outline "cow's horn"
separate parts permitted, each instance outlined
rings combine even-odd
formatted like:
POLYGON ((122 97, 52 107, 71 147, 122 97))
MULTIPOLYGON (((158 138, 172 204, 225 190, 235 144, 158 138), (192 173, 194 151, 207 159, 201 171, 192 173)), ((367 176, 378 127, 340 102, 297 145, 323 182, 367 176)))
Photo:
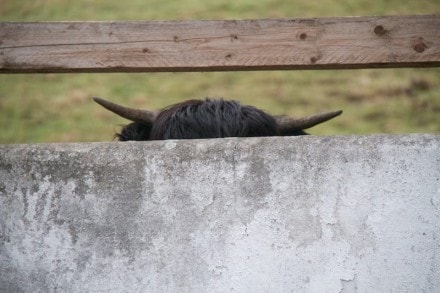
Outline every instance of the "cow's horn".
POLYGON ((297 119, 285 116, 276 116, 275 118, 278 124, 281 131, 304 130, 312 127, 327 121, 341 114, 343 110, 334 111, 318 114, 297 119))
POLYGON ((135 122, 149 123, 153 123, 156 116, 156 112, 145 110, 134 109, 125 107, 105 100, 98 97, 93 97, 93 100, 105 108, 122 117, 135 122))

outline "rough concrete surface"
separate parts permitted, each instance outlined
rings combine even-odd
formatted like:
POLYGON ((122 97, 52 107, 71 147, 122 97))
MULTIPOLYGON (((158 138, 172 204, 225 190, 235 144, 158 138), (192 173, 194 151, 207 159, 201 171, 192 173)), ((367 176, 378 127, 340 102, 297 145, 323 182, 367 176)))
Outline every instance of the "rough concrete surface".
POLYGON ((375 136, 249 138, 151 142, 13 145, 0 146, 0 292, 440 292, 440 135, 375 136))

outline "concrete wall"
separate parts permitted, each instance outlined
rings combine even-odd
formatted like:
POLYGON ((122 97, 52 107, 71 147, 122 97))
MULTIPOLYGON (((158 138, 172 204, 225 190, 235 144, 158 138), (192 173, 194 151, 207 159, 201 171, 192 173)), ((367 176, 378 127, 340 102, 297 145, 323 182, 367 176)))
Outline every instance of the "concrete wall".
POLYGON ((440 135, 405 135, 396 136, 305 137, 203 140, 135 143, 102 143, 22 145, 0 146, 0 292, 439 292, 440 288, 440 135))

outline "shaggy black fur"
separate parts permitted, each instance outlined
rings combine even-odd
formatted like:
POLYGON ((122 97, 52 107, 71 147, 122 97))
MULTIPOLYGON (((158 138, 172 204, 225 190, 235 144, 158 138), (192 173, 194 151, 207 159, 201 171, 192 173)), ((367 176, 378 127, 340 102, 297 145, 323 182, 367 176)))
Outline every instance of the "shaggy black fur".
POLYGON ((307 133, 300 131, 293 133, 280 133, 275 120, 272 116, 258 109, 251 106, 245 106, 235 101, 226 101, 221 99, 190 100, 167 107, 160 112, 152 125, 136 122, 130 124, 124 127, 120 133, 115 135, 120 141, 139 140, 193 139, 208 138, 240 137, 252 137, 286 135, 302 135, 307 133))
POLYGON ((121 133, 118 133, 114 136, 120 141, 142 141, 149 140, 150 132, 151 134, 152 124, 140 123, 130 123, 122 128, 121 133))

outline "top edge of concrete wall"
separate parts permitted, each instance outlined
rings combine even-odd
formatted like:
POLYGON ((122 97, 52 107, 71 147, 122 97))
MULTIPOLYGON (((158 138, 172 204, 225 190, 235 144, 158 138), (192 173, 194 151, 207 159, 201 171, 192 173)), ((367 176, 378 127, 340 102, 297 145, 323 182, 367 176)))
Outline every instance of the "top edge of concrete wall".
POLYGON ((245 142, 255 143, 256 141, 267 142, 275 142, 273 143, 294 141, 297 143, 316 141, 342 141, 352 142, 355 141, 365 141, 393 143, 394 142, 399 143, 413 141, 435 141, 440 139, 440 134, 432 133, 413 133, 409 134, 376 134, 354 135, 343 135, 321 136, 312 135, 302 136, 257 137, 242 138, 238 137, 225 138, 203 139, 175 140, 143 141, 138 141, 120 142, 116 141, 82 142, 60 142, 38 143, 22 143, 0 144, 0 148, 22 147, 31 146, 39 146, 41 147, 45 145, 49 146, 70 147, 93 145, 131 144, 162 145, 179 143, 180 144, 196 144, 201 143, 227 145, 237 143, 245 142))

